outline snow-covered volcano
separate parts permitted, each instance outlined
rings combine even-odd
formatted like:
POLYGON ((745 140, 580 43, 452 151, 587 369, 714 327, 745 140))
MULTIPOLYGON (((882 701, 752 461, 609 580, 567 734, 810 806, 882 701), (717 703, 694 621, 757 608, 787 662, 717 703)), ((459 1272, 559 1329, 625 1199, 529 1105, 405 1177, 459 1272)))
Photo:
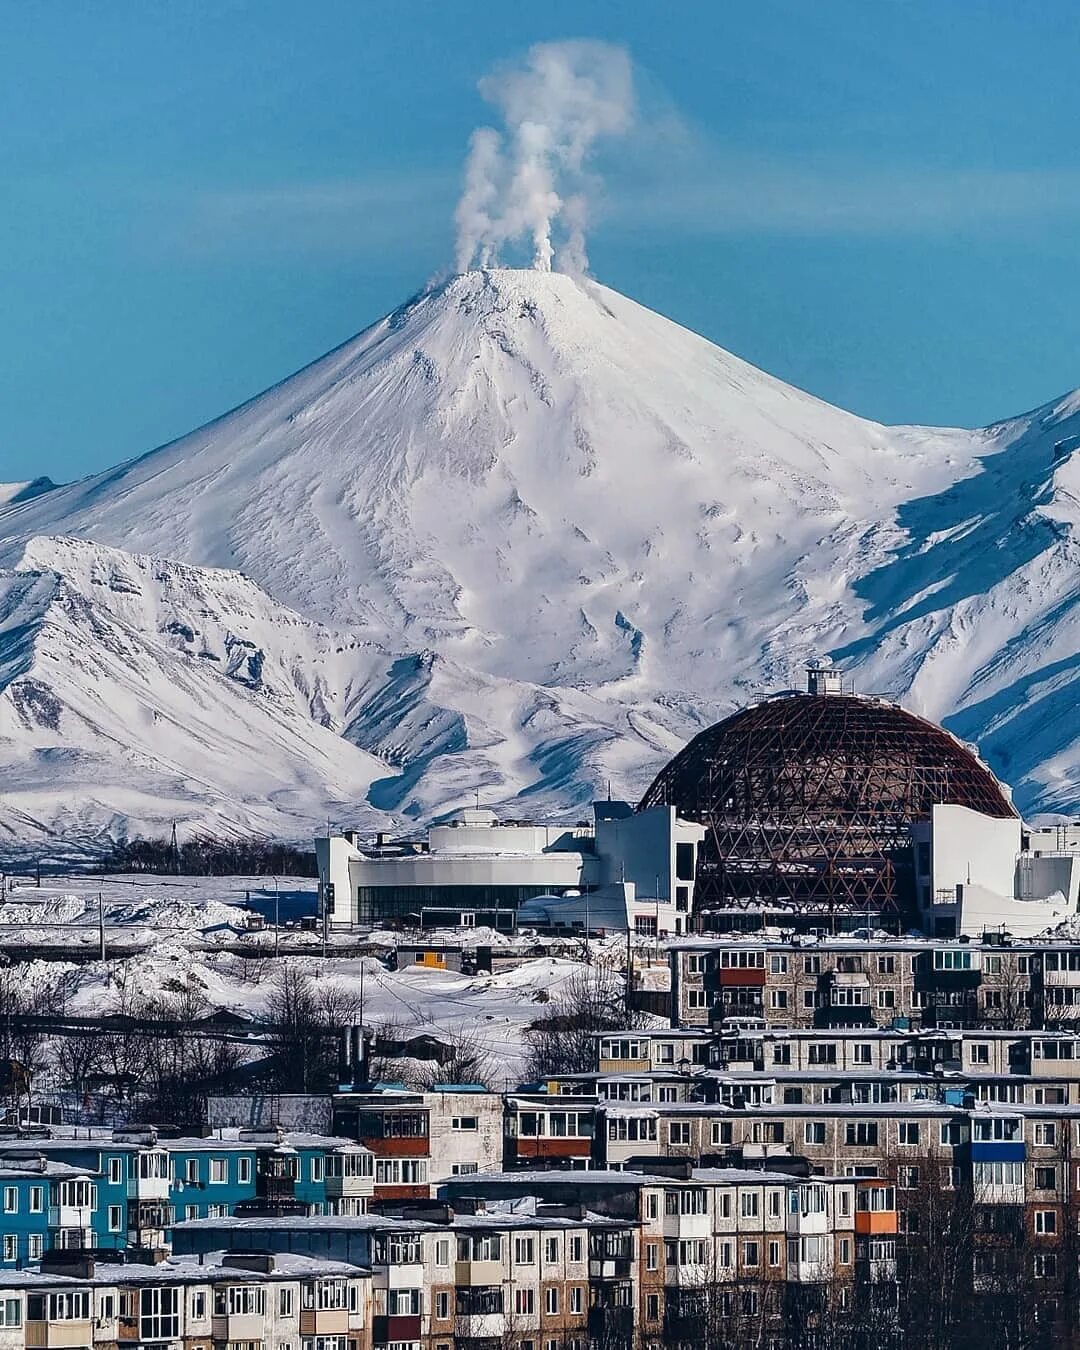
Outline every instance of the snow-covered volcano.
MULTIPOLYGON (((287 663, 298 687, 328 681, 320 701, 298 714, 360 756, 343 779, 311 762, 287 812, 301 835, 328 811, 340 820, 357 782, 353 819, 438 813, 480 795, 514 814, 578 813, 599 786, 633 795, 687 734, 757 693, 795 683, 809 655, 839 655, 861 689, 890 693, 979 743, 1027 809, 1071 809, 1080 784, 1078 562, 1080 396, 981 431, 883 427, 840 411, 778 381, 605 287, 559 274, 500 270, 466 273, 420 296, 303 371, 193 434, 114 470, 0 509, 0 564, 61 576, 95 614, 103 601, 61 535, 188 565, 239 572, 264 605, 288 611, 321 650, 365 653, 326 670, 305 643, 285 651, 273 622, 258 643, 266 668, 287 663)), ((49 801, 48 745, 32 744, 9 721, 4 754, 41 772, 38 818, 50 822, 64 810, 62 774, 49 801)), ((221 804, 237 798, 236 821, 247 821, 253 779, 208 743, 205 768, 221 804)), ((112 673, 91 661, 65 676, 107 700, 112 673)), ((161 638, 153 606, 125 620, 144 639, 161 638)), ((209 692, 206 718, 231 717, 209 692)), ((205 798, 194 794, 188 818, 203 818, 205 798)), ((66 745, 61 715, 53 749, 66 745)))

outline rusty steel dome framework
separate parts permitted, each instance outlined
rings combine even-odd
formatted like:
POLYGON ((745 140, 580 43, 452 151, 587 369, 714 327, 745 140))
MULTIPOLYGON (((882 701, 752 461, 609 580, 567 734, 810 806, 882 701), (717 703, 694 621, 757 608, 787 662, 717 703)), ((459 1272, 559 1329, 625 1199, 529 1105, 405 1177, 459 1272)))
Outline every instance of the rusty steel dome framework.
POLYGON ((1015 808, 990 770, 964 745, 943 729, 885 700, 846 694, 809 693, 776 697, 746 708, 698 735, 657 776, 638 807, 673 805, 681 816, 706 826, 706 836, 699 850, 694 909, 699 918, 712 909, 775 907, 803 912, 897 911, 913 901, 912 824, 928 819, 934 804, 959 804, 993 817, 1016 817, 1015 808))

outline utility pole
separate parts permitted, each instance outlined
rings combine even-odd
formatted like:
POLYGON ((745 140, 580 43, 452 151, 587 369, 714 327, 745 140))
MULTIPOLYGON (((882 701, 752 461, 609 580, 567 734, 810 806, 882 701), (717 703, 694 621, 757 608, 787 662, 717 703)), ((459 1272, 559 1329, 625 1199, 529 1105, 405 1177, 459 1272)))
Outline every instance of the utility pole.
POLYGON ((99 935, 100 947, 100 960, 104 963, 106 960, 106 946, 104 916, 103 901, 102 893, 99 890, 98 898, 99 935))
POLYGON ((274 952, 275 958, 279 956, 280 948, 280 907, 279 880, 276 874, 273 878, 275 890, 275 921, 274 952))
POLYGON ((175 819, 172 823, 171 838, 171 849, 173 857, 174 871, 174 875, 180 875, 180 861, 177 837, 177 829, 175 819))

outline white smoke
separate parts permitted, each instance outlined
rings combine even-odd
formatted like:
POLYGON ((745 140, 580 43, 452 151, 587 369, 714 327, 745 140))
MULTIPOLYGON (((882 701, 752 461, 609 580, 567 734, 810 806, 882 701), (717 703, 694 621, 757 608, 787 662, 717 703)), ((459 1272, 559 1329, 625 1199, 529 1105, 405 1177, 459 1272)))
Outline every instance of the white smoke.
POLYGON ((479 128, 471 138, 463 193, 456 210, 458 271, 497 263, 500 248, 530 241, 533 268, 548 271, 555 260, 560 270, 583 272, 588 264, 585 248, 589 154, 599 138, 626 133, 634 117, 632 65, 626 50, 599 41, 576 40, 533 45, 521 66, 503 69, 481 80, 479 87, 485 99, 500 110, 505 129, 502 134, 490 127, 479 128))

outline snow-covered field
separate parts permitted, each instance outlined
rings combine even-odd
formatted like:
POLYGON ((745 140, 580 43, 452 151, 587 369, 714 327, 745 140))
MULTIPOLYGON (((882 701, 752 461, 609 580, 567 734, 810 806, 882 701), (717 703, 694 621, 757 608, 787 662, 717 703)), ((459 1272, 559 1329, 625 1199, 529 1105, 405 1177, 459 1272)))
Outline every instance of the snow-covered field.
POLYGON ((1026 811, 1074 811, 1080 780, 1080 455, 1080 393, 980 431, 880 426, 813 399, 603 286, 557 274, 500 270, 466 273, 422 295, 295 376, 192 435, 96 477, 0 503, 0 648, 0 851, 56 849, 59 836, 91 847, 108 836, 210 827, 306 838, 331 820, 379 829, 481 799, 511 817, 578 819, 596 794, 639 795, 657 768, 696 730, 755 695, 799 684, 805 659, 831 653, 863 691, 891 694, 979 745, 1026 811))
MULTIPOLYGON (((64 987, 66 1013, 79 1017, 129 1010, 131 997, 194 991, 207 1013, 221 1008, 257 1020, 267 1015, 277 972, 284 964, 307 973, 321 987, 333 987, 363 998, 363 1023, 404 1036, 419 1032, 461 1032, 489 1057, 498 1082, 516 1083, 521 1076, 522 1032, 584 967, 580 942, 540 939, 527 934, 512 939, 481 928, 469 930, 467 942, 491 945, 506 955, 522 953, 521 964, 491 975, 468 976, 413 967, 390 971, 385 961, 402 935, 386 931, 333 935, 325 959, 320 936, 287 929, 281 935, 283 946, 291 951, 298 940, 309 942, 309 953, 268 959, 275 945, 272 932, 243 934, 247 897, 262 910, 276 895, 267 878, 94 877, 43 879, 42 886, 20 885, 0 905, 0 943, 9 949, 15 983, 26 992, 64 987), (69 944, 96 952, 99 941, 99 892, 105 917, 108 959, 18 961, 12 944, 69 944), (334 950, 362 939, 382 952, 365 958, 332 954, 334 950), (236 954, 236 945, 251 947, 252 958, 236 954)), ((314 900, 314 883, 307 879, 281 878, 277 895, 301 905, 314 900)), ((615 963, 623 958, 623 938, 591 943, 593 964, 615 963)), ((462 942, 463 933, 429 934, 426 939, 462 942)))

